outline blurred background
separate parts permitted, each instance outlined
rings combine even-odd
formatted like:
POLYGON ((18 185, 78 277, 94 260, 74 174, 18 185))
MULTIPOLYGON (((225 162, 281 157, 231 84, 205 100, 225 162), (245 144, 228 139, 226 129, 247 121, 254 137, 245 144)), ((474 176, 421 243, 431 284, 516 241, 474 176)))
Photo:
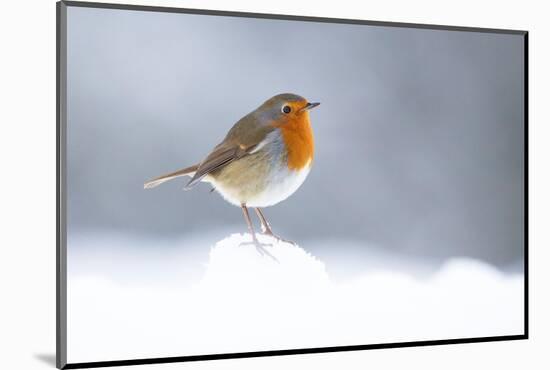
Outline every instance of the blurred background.
POLYGON ((523 36, 517 35, 367 26, 68 7, 67 99, 68 263, 68 330, 70 362, 280 349, 519 334, 523 333, 524 163, 524 93, 523 36), (323 104, 310 113, 317 143, 313 170, 301 188, 286 201, 264 210, 276 233, 297 242, 300 246, 277 245, 270 249, 280 263, 262 257, 252 248, 239 245, 247 228, 239 209, 227 203, 205 183, 184 193, 184 178, 144 191, 144 181, 200 161, 236 121, 270 97, 281 92, 292 92, 323 104))
POLYGON ((68 7, 68 116, 67 157, 69 253, 103 247, 117 237, 141 241, 134 246, 147 253, 173 253, 173 248, 195 250, 198 260, 207 258, 208 247, 232 232, 243 232, 247 229, 239 209, 226 203, 204 183, 189 192, 181 191, 186 179, 176 180, 151 190, 143 190, 144 181, 200 161, 237 120, 276 93, 292 92, 323 104, 310 113, 317 145, 313 169, 305 183, 291 198, 265 211, 276 233, 294 241, 327 263, 328 268, 347 270, 352 263, 368 265, 378 253, 391 254, 390 262, 419 260, 439 263, 450 257, 472 257, 505 269, 521 271, 524 245, 524 88, 523 39, 520 35, 335 24, 68 7), (200 243, 169 243, 182 238, 200 243))

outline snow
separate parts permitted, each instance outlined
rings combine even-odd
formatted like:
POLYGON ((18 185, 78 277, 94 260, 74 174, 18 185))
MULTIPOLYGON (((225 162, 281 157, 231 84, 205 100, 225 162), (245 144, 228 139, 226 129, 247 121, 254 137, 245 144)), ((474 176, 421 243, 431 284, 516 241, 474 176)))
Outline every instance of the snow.
POLYGON ((266 247, 276 260, 257 252, 256 247, 242 243, 250 241, 250 235, 233 234, 215 244, 210 250, 207 262, 201 266, 194 254, 179 254, 175 248, 152 251, 120 246, 125 242, 119 240, 108 254, 105 249, 82 255, 69 249, 68 338, 69 362, 101 361, 123 359, 334 346, 391 342, 521 334, 523 330, 523 274, 505 274, 482 262, 465 258, 447 260, 434 274, 420 278, 399 270, 379 268, 365 270, 361 275, 344 281, 332 279, 324 263, 301 247, 260 236, 260 241, 274 244, 266 247), (185 272, 179 275, 174 272, 178 265, 187 266, 185 272), (94 266, 102 266, 101 272, 94 270, 94 266), (129 276, 119 275, 126 270, 129 276))

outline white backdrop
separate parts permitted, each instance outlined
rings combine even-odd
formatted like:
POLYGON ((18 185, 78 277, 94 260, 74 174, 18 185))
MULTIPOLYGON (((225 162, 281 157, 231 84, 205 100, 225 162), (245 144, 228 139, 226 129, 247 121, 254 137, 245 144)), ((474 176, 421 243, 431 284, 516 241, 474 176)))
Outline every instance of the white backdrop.
MULTIPOLYGON (((2 222, 0 267, 2 299, 0 307, 0 334, 3 367, 32 369, 52 368, 55 350, 55 8, 55 1, 28 1, 22 2, 7 2, 3 7, 0 29, 0 40, 3 46, 0 73, 2 97, 2 138, 0 157, 2 172, 0 199, 2 222)), ((213 1, 175 1, 130 1, 136 4, 159 5, 287 14, 484 27, 526 29, 530 31, 530 142, 531 150, 530 219, 531 339, 527 341, 459 345, 278 357, 150 366, 140 368, 216 369, 299 368, 367 368, 386 369, 407 367, 427 369, 497 368, 510 369, 526 365, 529 369, 546 368, 549 361, 542 356, 550 340, 548 313, 550 309, 548 268, 544 264, 549 259, 548 238, 544 233, 545 217, 549 199, 544 190, 550 188, 550 178, 547 173, 549 153, 545 144, 549 138, 546 86, 550 82, 548 78, 550 27, 547 23, 543 6, 534 1, 514 2, 438 1, 390 1, 367 4, 349 0, 326 3, 311 1, 296 2, 287 0, 256 2, 249 0, 213 1)))

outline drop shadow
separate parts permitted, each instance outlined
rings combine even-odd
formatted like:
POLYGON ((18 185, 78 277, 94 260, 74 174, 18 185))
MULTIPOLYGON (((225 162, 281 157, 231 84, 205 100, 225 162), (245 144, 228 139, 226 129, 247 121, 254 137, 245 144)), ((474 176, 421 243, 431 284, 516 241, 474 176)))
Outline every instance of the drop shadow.
POLYGON ((55 354, 47 353, 45 354, 34 354, 34 357, 44 363, 53 367, 57 366, 56 365, 56 356, 55 354))

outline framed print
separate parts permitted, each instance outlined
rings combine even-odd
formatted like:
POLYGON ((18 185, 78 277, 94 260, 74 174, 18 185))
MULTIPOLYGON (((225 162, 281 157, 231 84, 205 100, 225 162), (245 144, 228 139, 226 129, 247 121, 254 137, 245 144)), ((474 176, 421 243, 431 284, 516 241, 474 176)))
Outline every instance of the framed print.
POLYGON ((65 1, 57 4, 58 221, 57 270, 57 367, 75 368, 445 344, 527 338, 527 32, 457 27, 65 1))

